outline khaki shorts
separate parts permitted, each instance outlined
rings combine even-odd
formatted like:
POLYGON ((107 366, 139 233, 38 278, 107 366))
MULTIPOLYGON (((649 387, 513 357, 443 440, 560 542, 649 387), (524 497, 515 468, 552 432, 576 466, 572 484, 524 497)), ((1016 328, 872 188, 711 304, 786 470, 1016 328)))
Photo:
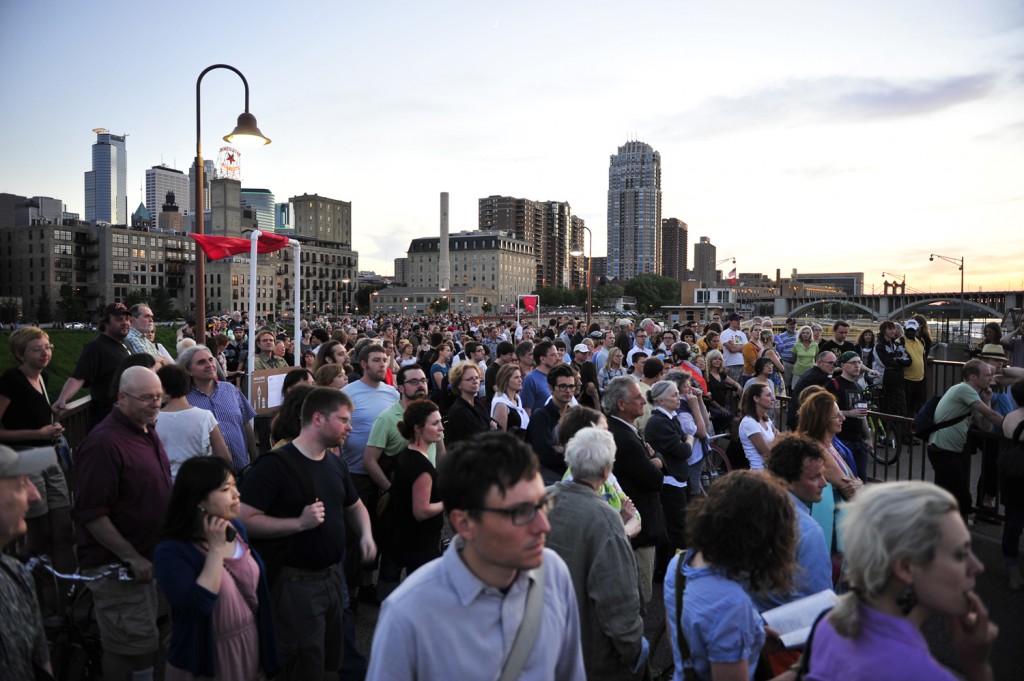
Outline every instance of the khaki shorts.
MULTIPOLYGON (((113 576, 86 583, 93 597, 96 618, 101 634, 102 649, 121 655, 143 655, 155 652, 159 649, 160 639, 157 623, 159 602, 156 581, 145 583, 129 581, 119 581, 113 576)), ((90 576, 106 571, 106 567, 85 569, 83 573, 90 576)))
POLYGON ((643 605, 651 601, 653 594, 653 582, 656 548, 652 545, 633 549, 635 556, 637 565, 639 586, 643 600, 643 605))
POLYGON ((68 487, 64 474, 59 465, 55 464, 38 473, 27 476, 37 489, 41 498, 36 502, 30 505, 25 517, 31 519, 44 516, 51 510, 70 507, 71 503, 68 487))

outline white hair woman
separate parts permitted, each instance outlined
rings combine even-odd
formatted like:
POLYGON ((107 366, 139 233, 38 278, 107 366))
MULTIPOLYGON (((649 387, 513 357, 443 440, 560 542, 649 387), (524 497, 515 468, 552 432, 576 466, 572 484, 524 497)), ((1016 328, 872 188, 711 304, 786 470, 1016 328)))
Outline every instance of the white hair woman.
POLYGON ((867 487, 846 506, 846 515, 841 524, 846 558, 845 573, 852 588, 814 629, 807 680, 843 679, 853 681, 883 678, 952 680, 956 677, 934 659, 919 628, 932 614, 946 618, 967 680, 992 679, 988 658, 997 630, 973 588, 983 566, 971 550, 971 536, 958 511, 957 500, 945 490, 926 482, 891 482, 867 487))

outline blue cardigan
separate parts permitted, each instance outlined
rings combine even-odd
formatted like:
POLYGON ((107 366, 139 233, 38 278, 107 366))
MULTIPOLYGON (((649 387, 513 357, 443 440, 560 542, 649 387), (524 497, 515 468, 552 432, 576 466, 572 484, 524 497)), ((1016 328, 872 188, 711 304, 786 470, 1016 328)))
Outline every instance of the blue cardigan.
MULTIPOLYGON (((178 540, 166 540, 159 543, 154 553, 154 565, 156 578, 172 609, 172 637, 167 659, 174 666, 198 676, 216 677, 215 652, 211 618, 217 595, 196 584, 196 580, 205 563, 205 555, 191 543, 178 540)), ((260 571, 257 593, 259 606, 257 617, 260 660, 269 679, 281 669, 277 651, 270 591, 267 583, 265 566, 257 552, 251 551, 260 571)), ((242 523, 233 519, 232 524, 245 542, 250 543, 242 523)))

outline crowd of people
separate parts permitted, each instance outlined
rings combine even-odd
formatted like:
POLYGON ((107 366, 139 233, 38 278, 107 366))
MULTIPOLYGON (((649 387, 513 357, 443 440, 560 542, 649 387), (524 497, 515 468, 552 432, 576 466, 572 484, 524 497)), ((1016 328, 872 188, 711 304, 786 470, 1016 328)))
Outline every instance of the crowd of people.
MULTIPOLYGON (((127 565, 134 579, 88 581, 102 640, 105 679, 414 678, 649 679, 651 644, 643 635, 656 581, 661 582, 676 679, 796 678, 775 631, 766 629, 761 612, 830 588, 844 594, 817 626, 803 663, 805 679, 875 678, 899 668, 898 678, 952 678, 922 648, 921 622, 935 612, 948 618, 965 675, 985 679, 995 629, 972 588, 982 567, 970 551, 969 453, 980 446, 993 463, 977 506, 1006 505, 1003 547, 1012 588, 1022 588, 1018 546, 1024 523, 1024 325, 1004 338, 996 324, 962 368, 962 381, 938 399, 927 447, 936 482, 868 485, 869 409, 911 417, 926 403, 925 364, 933 345, 924 318, 887 322, 849 341, 850 323, 836 321, 828 338, 820 324, 727 317, 661 327, 653 319, 584 325, 573 319, 479 324, 461 317, 350 319, 304 323, 301 338, 265 326, 255 332, 255 370, 287 370, 276 416, 259 415, 239 388, 249 363, 244 319, 217 320, 201 345, 182 331, 172 354, 154 341, 151 309, 114 303, 60 391, 45 382, 53 347, 44 329, 22 326, 9 336, 16 366, 0 376, 0 542, 24 556, 47 554, 59 572, 99 576, 113 564, 127 565), (70 455, 60 420, 80 390, 89 390, 89 434, 70 455), (733 471, 707 487, 703 461, 716 434, 732 436, 737 452, 733 471), (358 608, 364 603, 382 603, 369 661, 353 645, 358 608)), ((18 561, 3 555, 0 678, 28 678, 50 670, 34 585, 18 561)), ((61 594, 40 592, 43 610, 59 612, 61 594)))

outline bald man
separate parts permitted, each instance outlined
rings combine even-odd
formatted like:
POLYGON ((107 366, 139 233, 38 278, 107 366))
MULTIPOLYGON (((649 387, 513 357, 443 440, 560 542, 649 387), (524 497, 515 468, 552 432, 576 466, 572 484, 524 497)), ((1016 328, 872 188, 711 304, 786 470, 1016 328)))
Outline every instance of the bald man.
POLYGON ((128 564, 135 581, 125 582, 110 578, 86 582, 93 596, 102 641, 104 678, 111 679, 151 678, 160 640, 157 624, 158 597, 153 575, 152 557, 171 492, 172 483, 168 459, 154 427, 163 399, 162 386, 156 374, 144 367, 130 367, 122 374, 112 412, 92 430, 78 450, 76 469, 76 507, 78 557, 84 574, 93 575, 104 571, 111 562, 128 564))

